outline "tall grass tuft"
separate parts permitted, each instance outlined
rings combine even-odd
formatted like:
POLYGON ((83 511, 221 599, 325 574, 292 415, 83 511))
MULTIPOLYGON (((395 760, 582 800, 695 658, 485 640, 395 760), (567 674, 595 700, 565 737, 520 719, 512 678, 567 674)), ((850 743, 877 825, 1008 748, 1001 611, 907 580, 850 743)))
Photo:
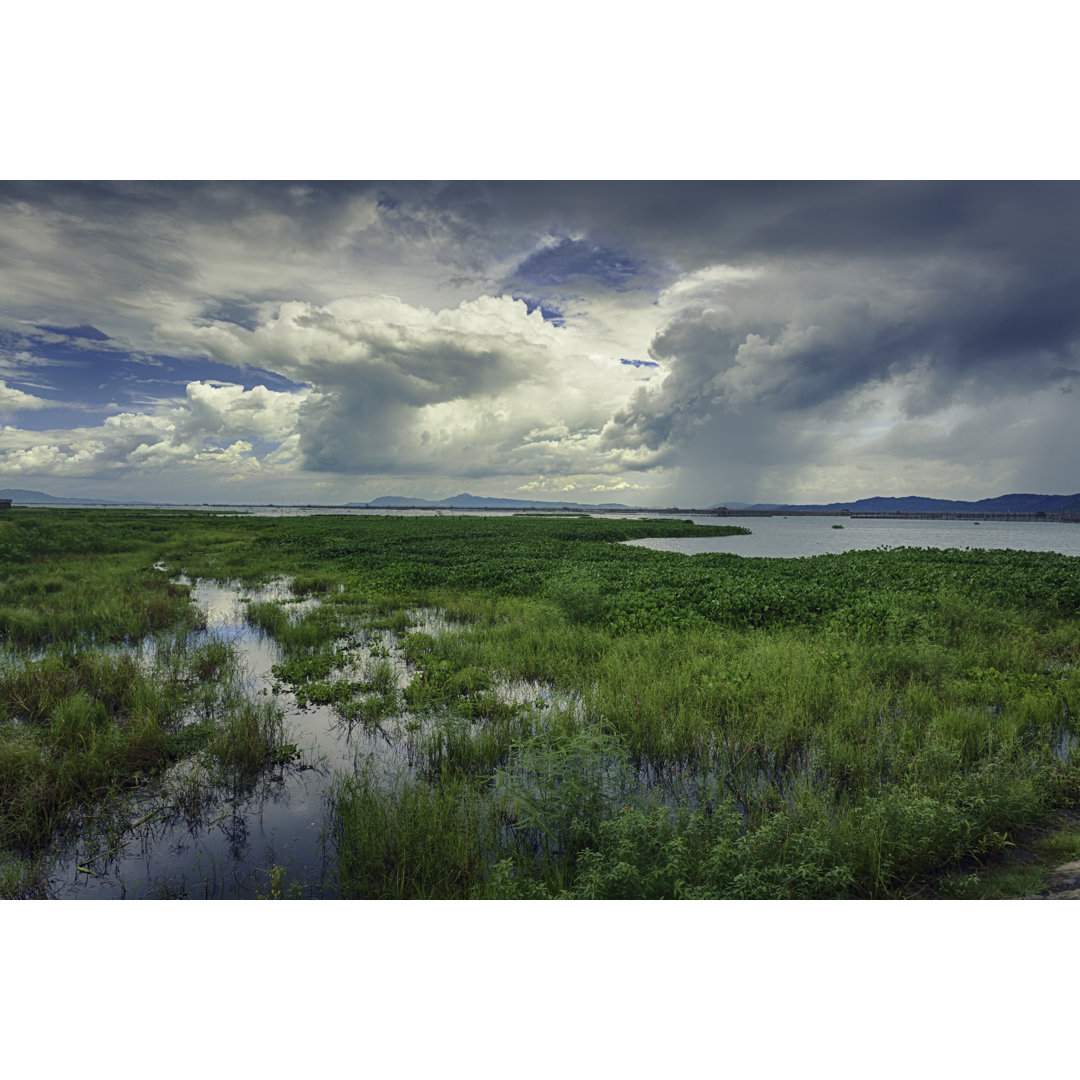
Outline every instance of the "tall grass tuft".
POLYGON ((336 779, 329 796, 331 828, 335 853, 338 895, 347 899, 462 899, 483 894, 490 852, 496 840, 496 825, 491 803, 477 782, 458 776, 435 785, 399 778, 387 785, 365 770, 336 779))
POLYGON ((272 702, 258 703, 244 698, 227 712, 218 725, 216 734, 210 748, 210 753, 226 771, 235 774, 256 774, 268 764, 279 762, 286 748, 284 737, 283 714, 280 708, 272 702))

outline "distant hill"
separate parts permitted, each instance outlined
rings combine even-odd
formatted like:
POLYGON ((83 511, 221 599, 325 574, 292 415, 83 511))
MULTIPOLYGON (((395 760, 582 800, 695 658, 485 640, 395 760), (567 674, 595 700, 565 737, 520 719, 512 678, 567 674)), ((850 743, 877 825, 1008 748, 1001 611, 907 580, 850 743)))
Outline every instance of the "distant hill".
MULTIPOLYGON (((876 497, 825 504, 790 504, 729 502, 713 504, 710 509, 725 507, 730 510, 839 512, 843 510, 880 513, 888 512, 1039 513, 1080 512, 1080 493, 1069 495, 1051 495, 1016 493, 971 502, 914 496, 900 497, 876 497)), ((528 509, 555 510, 566 509, 585 512, 593 510, 638 511, 648 509, 620 503, 585 504, 571 501, 529 500, 479 496, 463 493, 437 501, 405 496, 381 496, 367 503, 349 502, 346 507, 394 508, 411 507, 430 509, 528 509)), ((116 500, 68 496, 56 496, 35 490, 0 488, 0 499, 11 499, 14 504, 119 505, 116 500)))
POLYGON ((911 496, 905 497, 876 497, 826 504, 756 504, 750 505, 739 503, 715 504, 713 508, 724 505, 731 509, 837 512, 844 510, 879 513, 895 512, 914 513, 930 512, 993 513, 1048 513, 1080 508, 1080 493, 1069 495, 1048 495, 1017 493, 971 502, 911 496))
POLYGON ((22 489, 0 489, 0 498, 11 499, 14 504, 107 504, 115 502, 115 500, 75 497, 59 497, 37 491, 22 489))
POLYGON ((352 507, 388 508, 407 507, 442 509, 563 509, 588 510, 592 509, 631 510, 635 508, 619 503, 588 504, 566 501, 523 500, 493 497, 481 497, 463 493, 438 501, 432 501, 414 497, 392 496, 381 496, 367 503, 350 503, 345 505, 352 507))

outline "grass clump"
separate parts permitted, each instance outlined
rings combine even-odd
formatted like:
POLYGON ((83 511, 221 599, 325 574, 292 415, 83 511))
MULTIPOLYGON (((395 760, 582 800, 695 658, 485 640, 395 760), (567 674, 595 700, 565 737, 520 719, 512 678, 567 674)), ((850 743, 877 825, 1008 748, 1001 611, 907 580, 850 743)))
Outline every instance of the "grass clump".
POLYGON ((347 629, 331 610, 323 606, 301 612, 291 611, 278 602, 255 602, 248 605, 246 617, 248 622, 276 640, 284 649, 288 658, 293 659, 322 651, 347 634, 347 629))
POLYGON ((495 823, 481 784, 460 776, 435 785, 398 778, 388 785, 366 771, 338 778, 330 794, 332 832, 335 849, 339 896, 349 899, 379 899, 468 898, 482 894, 490 845, 495 842, 495 823))
POLYGON ((228 774, 254 775, 270 764, 279 764, 291 758, 296 752, 296 746, 285 742, 282 711, 272 702, 259 703, 244 699, 228 712, 218 725, 209 749, 211 755, 228 774))
POLYGON ((326 573, 311 572, 296 575, 293 579, 291 585, 291 590, 295 596, 304 597, 312 595, 324 595, 337 589, 338 583, 334 576, 326 573))
POLYGON ((181 664, 174 655, 149 668, 141 665, 135 655, 110 653, 48 653, 39 660, 7 667, 0 678, 0 847, 20 852, 43 847, 58 830, 74 828, 88 808, 184 755, 191 740, 185 737, 184 722, 200 671, 219 670, 222 658, 211 651, 197 651, 181 664))
POLYGON ((596 730, 565 730, 550 729, 510 747, 510 762, 495 773, 496 796, 516 840, 542 860, 571 858, 599 834, 600 826, 611 807, 624 805, 631 796, 631 766, 619 739, 596 730))

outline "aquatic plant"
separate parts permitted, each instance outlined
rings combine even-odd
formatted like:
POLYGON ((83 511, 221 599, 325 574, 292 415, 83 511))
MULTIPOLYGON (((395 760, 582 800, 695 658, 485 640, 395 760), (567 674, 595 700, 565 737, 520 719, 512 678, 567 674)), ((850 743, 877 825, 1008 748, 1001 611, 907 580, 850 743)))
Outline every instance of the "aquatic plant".
POLYGON ((225 714, 223 719, 217 726, 209 750, 213 758, 227 771, 236 774, 253 774, 271 764, 276 764, 295 753, 295 746, 285 742, 282 710, 273 702, 259 702, 243 699, 225 714))

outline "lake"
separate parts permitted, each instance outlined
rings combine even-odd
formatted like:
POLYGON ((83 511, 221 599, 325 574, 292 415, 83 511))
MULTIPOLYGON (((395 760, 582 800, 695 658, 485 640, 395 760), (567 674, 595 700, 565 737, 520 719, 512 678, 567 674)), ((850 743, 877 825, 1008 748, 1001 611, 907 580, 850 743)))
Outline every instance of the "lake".
POLYGON ((702 525, 731 524, 751 529, 749 536, 627 540, 627 544, 687 554, 728 553, 753 557, 784 558, 843 553, 852 550, 870 550, 885 547, 1010 549, 1053 552, 1080 557, 1080 524, 1073 523, 896 519, 851 519, 828 516, 740 517, 690 516, 690 520, 702 525))

